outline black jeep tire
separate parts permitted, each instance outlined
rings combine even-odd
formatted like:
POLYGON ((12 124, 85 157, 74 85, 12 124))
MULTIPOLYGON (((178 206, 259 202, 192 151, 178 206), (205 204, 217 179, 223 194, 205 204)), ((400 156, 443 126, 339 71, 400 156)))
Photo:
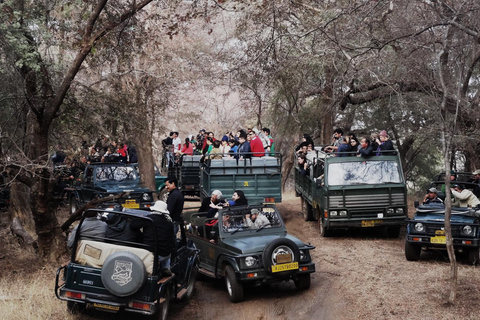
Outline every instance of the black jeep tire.
POLYGON ((68 312, 74 315, 78 314, 82 314, 84 313, 86 309, 86 305, 82 303, 78 303, 73 301, 67 301, 67 308, 68 312))
POLYGON ((300 276, 299 274, 297 280, 294 281, 295 285, 298 290, 302 290, 309 289, 311 284, 311 279, 310 274, 301 274, 300 276))
POLYGON ((225 268, 225 283, 228 295, 229 295, 229 300, 234 303, 243 301, 244 299, 244 291, 243 284, 239 282, 236 278, 235 273, 233 269, 229 264, 225 268))
POLYGON ((168 190, 165 186, 164 188, 162 188, 158 194, 158 200, 166 202, 168 198, 168 190))
POLYGON ((80 202, 75 196, 71 196, 69 200, 69 209, 70 215, 72 215, 78 210, 81 205, 80 206, 80 202))
POLYGON ((146 269, 144 264, 138 256, 130 252, 122 251, 113 254, 106 259, 103 265, 101 273, 101 280, 106 289, 115 296, 124 297, 136 293, 143 285, 147 278, 146 269), (126 273, 129 277, 125 277, 126 273))
POLYGON ((190 276, 188 280, 188 284, 186 288, 187 291, 185 295, 183 296, 182 301, 186 301, 188 300, 192 297, 195 290, 195 283, 197 278, 198 272, 198 264, 195 262, 190 273, 190 276))
POLYGON ((307 202, 307 200, 302 197, 301 198, 302 211, 303 215, 305 221, 313 221, 314 219, 313 214, 313 210, 312 205, 307 202))
POLYGON ((479 265, 480 259, 480 248, 474 248, 468 251, 468 263, 475 266, 479 265))
MULTIPOLYGON (((298 247, 291 239, 283 238, 278 238, 273 240, 265 246, 262 257, 264 267, 268 274, 272 274, 272 265, 276 264, 273 256, 274 252, 278 249, 282 247, 293 253, 293 260, 290 262, 299 262, 300 253, 298 247)), ((284 271, 277 273, 280 276, 287 276, 297 271, 295 270, 291 270, 289 271, 284 271)))
POLYGON ((319 232, 321 237, 329 237, 331 234, 331 230, 328 229, 325 225, 324 218, 322 217, 320 217, 318 221, 319 232))
POLYGON ((417 261, 420 259, 421 253, 421 246, 412 244, 406 240, 405 241, 405 256, 408 261, 417 261))

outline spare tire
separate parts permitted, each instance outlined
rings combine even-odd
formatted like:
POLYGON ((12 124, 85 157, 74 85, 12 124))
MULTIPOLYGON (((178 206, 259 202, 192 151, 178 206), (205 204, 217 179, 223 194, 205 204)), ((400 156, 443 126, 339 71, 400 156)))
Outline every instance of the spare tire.
MULTIPOLYGON (((277 261, 277 255, 291 255, 291 262, 299 262, 300 253, 298 247, 292 240, 285 238, 278 238, 273 240, 265 246, 262 256, 265 270, 270 274, 272 273, 272 265, 280 264, 277 261)), ((289 275, 298 270, 296 268, 295 270, 285 271, 278 273, 279 276, 285 276, 289 275)))
POLYGON ((139 257, 131 252, 122 251, 113 254, 106 259, 103 265, 101 273, 101 279, 106 289, 111 293, 116 296, 122 297, 131 295, 138 291, 142 287, 145 282, 147 277, 145 265, 139 257))

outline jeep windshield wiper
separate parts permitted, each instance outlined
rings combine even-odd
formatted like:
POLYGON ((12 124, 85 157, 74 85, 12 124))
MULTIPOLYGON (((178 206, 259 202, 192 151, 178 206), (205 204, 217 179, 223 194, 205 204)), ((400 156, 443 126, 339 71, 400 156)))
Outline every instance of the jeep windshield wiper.
POLYGON ((266 224, 262 226, 257 230, 255 231, 258 232, 268 226, 271 226, 273 224, 269 223, 267 224, 266 224))

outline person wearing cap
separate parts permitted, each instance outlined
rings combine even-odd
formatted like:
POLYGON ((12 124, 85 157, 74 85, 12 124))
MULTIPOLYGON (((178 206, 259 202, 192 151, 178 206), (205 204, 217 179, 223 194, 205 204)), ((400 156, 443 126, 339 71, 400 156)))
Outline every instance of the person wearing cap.
POLYGON ((426 194, 423 200, 423 204, 425 204, 438 203, 443 204, 443 200, 439 198, 438 197, 438 191, 436 188, 432 187, 433 188, 428 189, 426 194))
POLYGON ((269 226, 270 222, 267 217, 265 217, 262 213, 261 215, 259 209, 253 208, 255 209, 251 209, 251 214, 247 214, 245 217, 245 224, 247 227, 256 229, 260 228, 264 226, 269 226))
POLYGON ((383 130, 379 133, 377 142, 378 146, 380 152, 376 155, 391 155, 395 153, 390 152, 386 152, 390 150, 394 150, 393 142, 390 140, 386 130, 383 130))
POLYGON ((455 205, 459 207, 476 207, 479 203, 480 205, 480 200, 474 195, 472 191, 465 189, 463 185, 461 184, 454 184, 452 189, 451 187, 451 191, 455 199, 454 204, 455 205))
POLYGON ((168 204, 163 201, 156 201, 154 206, 150 207, 151 214, 147 215, 153 222, 143 219, 135 219, 131 222, 130 227, 135 230, 143 229, 143 243, 149 246, 149 250, 153 252, 155 249, 155 237, 156 239, 156 249, 158 256, 159 266, 162 270, 163 276, 171 276, 172 274, 170 270, 170 258, 175 249, 175 239, 173 222, 166 205, 168 204))

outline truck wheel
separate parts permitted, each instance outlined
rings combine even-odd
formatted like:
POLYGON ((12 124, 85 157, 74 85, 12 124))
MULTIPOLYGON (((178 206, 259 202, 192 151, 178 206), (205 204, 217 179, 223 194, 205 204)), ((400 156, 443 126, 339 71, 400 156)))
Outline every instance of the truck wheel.
POLYGON ((71 197, 70 198, 69 205, 70 211, 70 215, 72 215, 79 209, 80 205, 80 203, 78 199, 74 196, 73 196, 71 197))
POLYGON ((234 303, 238 302, 243 301, 244 297, 244 289, 242 284, 237 281, 233 268, 229 265, 228 264, 225 268, 225 282, 227 291, 229 296, 229 300, 234 303))
POLYGON ((167 188, 164 187, 163 190, 162 188, 158 194, 158 198, 161 202, 162 201, 166 202, 168 198, 168 192, 167 188))
POLYGON ((324 222, 324 218, 320 218, 318 221, 319 231, 321 237, 329 237, 331 234, 331 230, 330 230, 326 227, 324 222))
POLYGON ((301 198, 302 211, 303 215, 305 221, 310 221, 314 220, 313 215, 313 209, 311 205, 302 197, 301 198))
POLYGON ((85 312, 86 308, 85 304, 72 301, 67 301, 67 308, 68 312, 74 315, 77 314, 81 314, 85 312))
POLYGON ((167 288, 164 296, 165 301, 161 304, 157 314, 158 317, 156 318, 159 320, 166 320, 168 316, 169 307, 171 296, 171 289, 169 288, 167 288))
POLYGON ((386 229, 387 237, 390 238, 398 238, 400 234, 400 227, 387 227, 386 229))
POLYGON ((475 265, 476 267, 479 263, 480 259, 480 248, 472 248, 468 253, 468 260, 469 264, 475 265))
POLYGON ((412 244, 406 240, 405 241, 405 255, 407 260, 410 261, 417 261, 420 259, 421 251, 421 246, 412 244))
POLYGON ((195 262, 192 268, 188 282, 187 288, 186 289, 187 291, 182 300, 185 301, 190 299, 193 295, 195 288, 195 284, 198 273, 198 264, 195 262))
POLYGON ((130 252, 122 251, 110 255, 104 262, 101 273, 101 280, 106 289, 115 296, 123 297, 128 296, 138 291, 143 285, 147 277, 145 265, 141 259, 136 255, 130 252))
POLYGON ((303 275, 298 275, 298 276, 297 280, 294 281, 295 285, 298 290, 304 290, 310 288, 311 283, 311 279, 310 274, 301 274, 303 275))

